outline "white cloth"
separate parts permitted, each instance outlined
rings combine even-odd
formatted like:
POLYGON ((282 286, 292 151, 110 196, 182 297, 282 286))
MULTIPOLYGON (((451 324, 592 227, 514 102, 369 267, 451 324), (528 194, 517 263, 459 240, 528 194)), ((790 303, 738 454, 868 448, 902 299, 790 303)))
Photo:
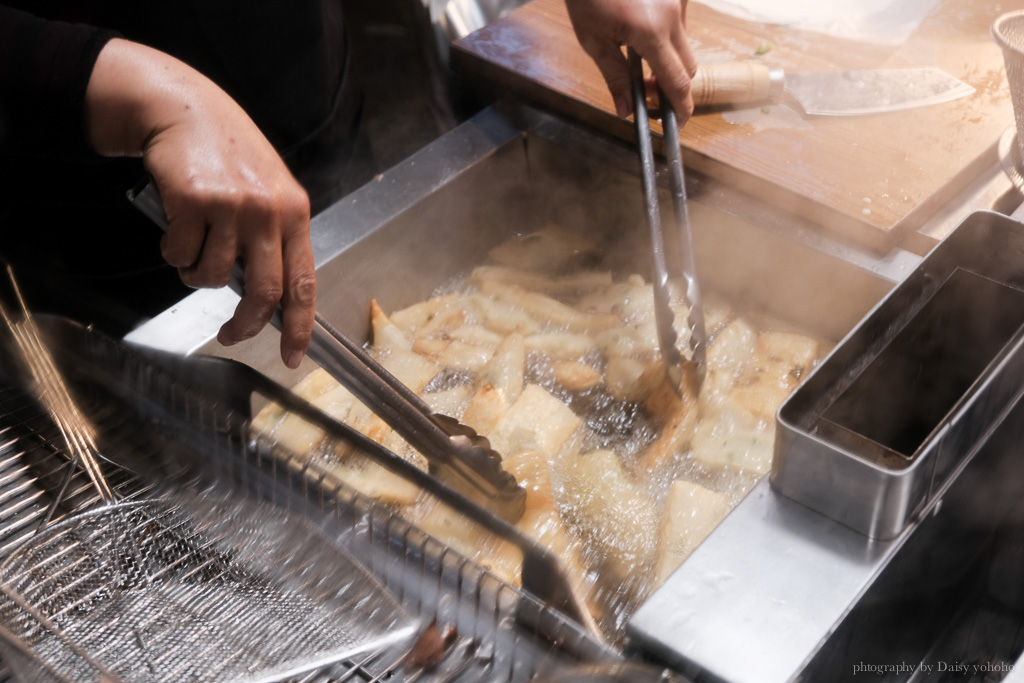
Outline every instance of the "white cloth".
POLYGON ((898 45, 903 43, 940 0, 696 0, 720 12, 748 20, 790 26, 797 29, 813 31, 841 38, 867 42, 898 45))

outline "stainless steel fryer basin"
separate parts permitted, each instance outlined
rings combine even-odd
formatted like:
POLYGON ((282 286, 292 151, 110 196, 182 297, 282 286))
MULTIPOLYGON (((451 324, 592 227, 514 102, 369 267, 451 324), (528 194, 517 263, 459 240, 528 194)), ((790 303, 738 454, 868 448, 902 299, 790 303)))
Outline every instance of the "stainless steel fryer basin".
MULTIPOLYGON (((528 108, 512 105, 487 110, 314 218, 313 237, 320 286, 319 311, 353 339, 368 338, 370 301, 375 298, 385 310, 395 310, 421 300, 485 260, 489 248, 513 236, 528 233, 552 222, 594 238, 605 247, 606 265, 621 273, 648 274, 649 250, 642 221, 643 212, 636 156, 630 146, 528 108)), ((898 249, 881 256, 836 242, 806 220, 710 179, 690 173, 688 191, 697 267, 703 289, 749 310, 762 311, 827 340, 838 342, 920 259, 898 249)), ((287 371, 279 361, 277 333, 271 330, 227 350, 215 343, 216 330, 238 302, 231 292, 197 292, 129 334, 129 342, 171 351, 223 355, 240 360, 288 387, 314 368, 307 361, 296 371, 287 371)), ((644 650, 643 639, 634 640, 644 650)))

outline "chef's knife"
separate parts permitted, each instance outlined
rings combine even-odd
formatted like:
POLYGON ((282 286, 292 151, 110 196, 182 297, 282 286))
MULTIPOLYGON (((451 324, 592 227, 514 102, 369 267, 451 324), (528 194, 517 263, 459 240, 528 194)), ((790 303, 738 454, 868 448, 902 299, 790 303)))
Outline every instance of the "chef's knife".
POLYGON ((696 106, 752 103, 777 99, 785 93, 796 100, 808 115, 864 115, 902 110, 948 102, 975 93, 973 87, 934 67, 795 73, 786 73, 782 69, 744 62, 700 64, 691 86, 696 106))

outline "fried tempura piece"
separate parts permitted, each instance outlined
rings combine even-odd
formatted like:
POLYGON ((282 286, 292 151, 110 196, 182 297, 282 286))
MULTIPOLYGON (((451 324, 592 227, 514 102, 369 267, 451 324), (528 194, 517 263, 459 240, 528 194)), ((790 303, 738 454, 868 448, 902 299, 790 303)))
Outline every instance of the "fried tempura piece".
POLYGON ((563 230, 552 226, 505 242, 490 250, 489 255, 495 262, 502 265, 541 271, 552 272, 564 269, 571 261, 596 253, 596 245, 590 240, 576 233, 563 230))
POLYGON ((524 385, 525 359, 526 355, 523 337, 518 334, 511 334, 501 342, 490 360, 479 375, 475 391, 467 406, 462 421, 479 433, 487 435, 493 432, 499 421, 509 408, 520 397, 524 385))
POLYGON ((660 528, 657 555, 656 584, 660 585, 668 578, 725 517, 729 510, 728 498, 723 494, 683 480, 676 480, 670 488, 660 528))
POLYGON ((419 332, 439 314, 452 309, 458 310, 462 308, 462 296, 454 294, 436 296, 391 313, 390 321, 407 334, 414 334, 419 332))
POLYGON ((314 398, 310 401, 314 406, 333 418, 340 422, 344 422, 348 416, 353 405, 357 400, 350 390, 342 385, 335 383, 334 387, 328 391, 314 398))
POLYGON ((605 380, 610 394, 617 400, 635 402, 643 401, 650 395, 663 380, 663 364, 659 361, 644 361, 618 356, 610 356, 607 360, 605 380))
POLYGON ((575 334, 563 332, 545 332, 531 335, 525 338, 526 349, 531 352, 539 352, 555 360, 579 360, 596 349, 596 345, 593 337, 583 334, 575 334))
POLYGON ((468 302, 462 297, 451 297, 447 305, 441 309, 421 327, 413 333, 415 340, 419 340, 440 335, 445 335, 465 325, 468 318, 468 302))
POLYGON ((498 344, 492 357, 479 375, 477 384, 481 386, 485 384, 489 384, 499 391, 504 401, 509 405, 516 401, 522 392, 525 380, 526 348, 525 340, 521 335, 514 333, 509 335, 498 344))
POLYGON ((285 408, 276 403, 269 403, 262 408, 252 419, 252 426, 258 432, 269 436, 274 428, 283 420, 286 414, 285 408))
POLYGON ((489 436, 492 446, 501 454, 528 451, 540 451, 554 457, 582 424, 581 419, 575 415, 569 407, 538 385, 532 384, 526 386, 518 399, 501 418, 489 436))
POLYGON ((615 314, 622 309, 629 298, 636 295, 636 286, 632 285, 627 282, 617 282, 606 288, 580 298, 575 305, 578 310, 589 313, 602 314, 615 314))
POLYGON ((564 517, 589 545, 600 553, 602 566, 617 580, 624 580, 634 573, 645 571, 654 556, 656 545, 656 533, 659 517, 651 501, 631 480, 623 468, 618 456, 612 451, 601 450, 581 455, 570 455, 563 459, 564 483, 560 505, 564 517))
POLYGON ((748 411, 740 405, 726 401, 720 407, 713 420, 701 420, 692 439, 692 457, 706 466, 720 469, 724 468, 744 472, 752 472, 762 476, 770 470, 774 445, 774 425, 763 425, 748 411))
POLYGON ((559 384, 570 391, 580 392, 592 389, 603 381, 602 373, 590 366, 576 361, 560 361, 552 364, 552 371, 559 384))
MULTIPOLYGON (((565 527, 554 505, 550 477, 549 456, 539 450, 511 454, 504 459, 504 466, 527 491, 526 506, 523 516, 516 525, 519 530, 553 552, 565 570, 570 581, 579 595, 587 595, 592 583, 580 554, 580 547, 565 527)), ((514 585, 521 585, 521 553, 513 546, 501 541, 481 528, 470 519, 454 512, 443 505, 436 505, 417 522, 420 527, 442 542, 451 545, 468 557, 472 557, 496 574, 514 585)))
POLYGON ((393 349, 387 356, 379 359, 380 364, 399 380, 413 391, 418 393, 422 391, 433 378, 441 371, 441 367, 436 363, 415 352, 393 349))
POLYGON ((393 323, 374 298, 371 302, 371 322, 373 345, 378 354, 383 355, 394 349, 411 350, 411 343, 403 331, 393 323))
POLYGON ((356 457, 347 458, 343 456, 324 459, 319 462, 325 469, 362 494, 388 504, 405 506, 415 503, 420 493, 419 487, 371 461, 356 457))
POLYGON ((338 386, 338 382, 331 375, 321 368, 316 368, 308 374, 293 387, 292 391, 308 401, 313 401, 319 396, 333 390, 338 386))
POLYGON ((466 385, 459 385, 442 390, 423 393, 422 398, 434 412, 455 417, 462 414, 471 391, 470 387, 466 385))
POLYGON ((490 330, 480 325, 470 324, 466 324, 450 332, 447 336, 453 340, 477 346, 488 347, 492 349, 496 347, 500 344, 504 337, 500 334, 490 330))
POLYGON ((282 413, 279 420, 267 429, 265 433, 290 452, 301 457, 318 450, 326 435, 324 431, 294 413, 282 413))
POLYGON ((527 290, 517 286, 488 280, 481 287, 482 292, 511 307, 522 311, 538 323, 579 333, 593 332, 617 326, 622 323, 617 315, 610 314, 594 314, 582 312, 544 294, 527 290))
POLYGON ((470 303, 479 319, 486 328, 501 334, 519 333, 525 335, 535 334, 541 330, 542 324, 522 310, 508 303, 496 300, 491 297, 477 294, 470 296, 470 303))
POLYGON ((517 547, 501 540, 475 523, 470 518, 439 502, 429 508, 428 512, 412 520, 419 528, 466 557, 471 558, 506 582, 516 586, 521 584, 522 553, 517 547))
POLYGON ((540 451, 526 451, 508 456, 503 461, 504 466, 527 491, 526 506, 523 516, 516 525, 519 530, 553 552, 559 559, 578 595, 584 596, 588 594, 592 579, 588 578, 585 564, 580 556, 581 546, 569 532, 556 507, 551 481, 552 457, 540 451))
POLYGON ((737 381, 729 396, 730 400, 752 414, 765 426, 774 422, 777 410, 813 366, 819 352, 818 341, 805 336, 791 333, 767 331, 760 334, 757 341, 753 358, 737 381))
POLYGON ((502 463, 503 468, 515 477, 519 485, 527 491, 526 508, 523 516, 556 510, 551 483, 551 462, 552 456, 542 451, 532 450, 512 453, 504 456, 502 463))
POLYGON ((470 372, 478 372, 485 366, 492 356, 494 351, 493 347, 480 346, 445 337, 427 337, 418 339, 412 344, 413 351, 428 358, 440 366, 470 372))
POLYGON ((678 396, 666 380, 662 381, 643 404, 645 412, 660 421, 661 425, 658 437, 648 446, 637 460, 633 471, 642 477, 662 471, 678 456, 684 453, 689 448, 697 426, 698 414, 697 400, 692 381, 683 381, 682 397, 678 396))
POLYGON ((715 338, 707 350, 706 366, 706 374, 699 398, 702 417, 712 415, 720 406, 746 369, 749 362, 754 357, 758 335, 752 327, 742 319, 733 319, 715 338))
POLYGON ((472 428, 479 434, 487 436, 494 432, 498 423, 509 407, 500 391, 489 383, 480 387, 475 391, 466 408, 461 421, 468 426, 472 428))
MULTIPOLYGON (((261 409, 253 419, 253 426, 262 433, 274 438, 283 446, 299 456, 310 452, 320 444, 325 437, 325 433, 299 416, 289 413, 278 404, 271 403, 261 409)), ((321 368, 316 368, 297 383, 292 391, 322 410, 333 407, 332 402, 336 399, 345 404, 328 413, 340 420, 337 414, 347 413, 347 408, 355 398, 339 385, 337 381, 321 368)))
POLYGON ((489 280, 516 285, 530 290, 542 292, 552 295, 569 294, 602 290, 612 284, 612 274, 608 271, 584 271, 561 276, 555 276, 512 267, 488 265, 475 268, 469 279, 478 285, 489 280))

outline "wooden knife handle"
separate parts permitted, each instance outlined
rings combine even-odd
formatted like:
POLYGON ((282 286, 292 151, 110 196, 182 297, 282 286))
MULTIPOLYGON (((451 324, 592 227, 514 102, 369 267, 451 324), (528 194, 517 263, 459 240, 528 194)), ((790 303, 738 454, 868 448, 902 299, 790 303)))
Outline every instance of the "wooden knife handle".
POLYGON ((730 104, 762 101, 780 95, 784 85, 783 70, 762 65, 743 62, 726 62, 699 65, 691 84, 691 89, 696 107, 711 105, 730 104))

